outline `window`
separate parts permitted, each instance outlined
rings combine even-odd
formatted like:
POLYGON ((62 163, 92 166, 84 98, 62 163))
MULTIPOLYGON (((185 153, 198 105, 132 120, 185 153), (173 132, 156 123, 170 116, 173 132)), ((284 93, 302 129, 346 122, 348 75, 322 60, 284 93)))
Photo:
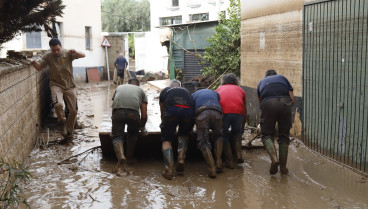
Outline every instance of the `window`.
POLYGON ((179 6, 179 0, 172 0, 172 6, 174 7, 175 6, 179 6))
POLYGON ((27 32, 26 35, 26 47, 29 49, 36 48, 40 48, 42 47, 41 42, 41 32, 37 32, 33 31, 34 32, 27 32))
POLYGON ((181 24, 182 22, 182 16, 174 16, 172 17, 166 17, 160 18, 160 26, 171 25, 177 24, 181 24))
MULTIPOLYGON (((41 32, 31 31, 33 32, 27 32, 25 33, 26 39, 26 46, 28 49, 41 48, 42 48, 41 37, 41 32)), ((36 28, 42 29, 42 27, 38 27, 36 28)))
POLYGON ((190 22, 206 21, 210 20, 209 19, 209 13, 198 13, 200 14, 195 14, 189 15, 190 22))
POLYGON ((86 50, 91 50, 91 28, 90 26, 86 26, 85 29, 85 38, 86 46, 86 50))

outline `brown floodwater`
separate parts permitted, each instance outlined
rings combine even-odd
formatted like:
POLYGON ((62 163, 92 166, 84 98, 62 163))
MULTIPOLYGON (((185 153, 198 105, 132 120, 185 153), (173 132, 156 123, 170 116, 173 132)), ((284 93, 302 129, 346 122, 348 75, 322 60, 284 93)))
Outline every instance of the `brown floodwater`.
MULTIPOLYGON (((288 165, 290 172, 287 176, 275 175, 271 177, 268 173, 270 161, 267 154, 263 149, 243 150, 243 156, 245 163, 241 164, 234 169, 224 169, 224 173, 218 174, 216 179, 208 179, 206 165, 202 158, 188 160, 185 169, 185 175, 176 177, 171 181, 162 178, 163 164, 162 159, 157 157, 139 158, 137 163, 133 166, 128 166, 129 175, 122 177, 115 176, 112 172, 116 162, 110 159, 103 158, 101 151, 97 149, 93 152, 81 155, 67 163, 58 165, 64 159, 100 145, 98 131, 109 131, 111 127, 111 97, 117 85, 109 85, 106 81, 96 84, 84 84, 78 86, 78 121, 84 125, 84 129, 77 131, 74 145, 52 145, 45 148, 36 147, 31 153, 27 161, 33 178, 24 187, 25 195, 32 208, 314 208, 368 208, 368 179, 309 150, 298 139, 294 140, 290 147, 288 165)), ((147 93, 149 102, 148 107, 149 112, 148 131, 159 131, 159 117, 158 98, 159 92, 148 84, 141 85, 147 93)), ((49 141, 60 138, 59 134, 52 133, 49 141)), ((45 142, 47 134, 43 132, 42 137, 45 142)))

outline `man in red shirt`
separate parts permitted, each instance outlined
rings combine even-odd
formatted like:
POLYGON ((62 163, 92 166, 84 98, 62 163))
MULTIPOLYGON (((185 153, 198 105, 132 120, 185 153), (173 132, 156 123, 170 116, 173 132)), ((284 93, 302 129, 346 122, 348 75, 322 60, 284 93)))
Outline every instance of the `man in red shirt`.
POLYGON ((218 87, 216 91, 220 94, 220 104, 222 108, 224 116, 223 119, 223 126, 224 144, 223 149, 225 153, 226 161, 226 166, 230 168, 234 167, 233 163, 234 159, 237 163, 243 163, 244 161, 242 158, 241 148, 242 132, 243 132, 246 119, 247 112, 246 105, 246 95, 243 89, 239 85, 238 79, 235 74, 231 73, 223 75, 221 82, 222 85, 218 87), (229 128, 231 125, 231 134, 232 136, 230 140, 231 144, 231 148, 229 141, 229 128))

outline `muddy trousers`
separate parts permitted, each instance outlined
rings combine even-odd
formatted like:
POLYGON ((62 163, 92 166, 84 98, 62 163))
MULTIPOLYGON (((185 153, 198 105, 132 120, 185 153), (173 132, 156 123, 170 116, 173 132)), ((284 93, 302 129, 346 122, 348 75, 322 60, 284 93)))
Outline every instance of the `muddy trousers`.
POLYGON ((74 125, 76 120, 77 112, 77 99, 75 91, 75 88, 63 89, 61 87, 57 86, 50 86, 52 100, 58 119, 59 122, 65 122, 66 120, 66 129, 68 133, 72 133, 74 129, 74 125), (64 105, 63 99, 65 102, 68 108, 69 114, 67 120, 65 116, 64 105))
POLYGON ((226 167, 230 168, 234 168, 234 162, 231 161, 235 161, 241 163, 243 162, 241 155, 241 142, 242 126, 243 116, 239 114, 224 114, 223 121, 224 147, 223 145, 226 167), (229 129, 231 126, 231 131, 232 139, 230 139, 229 129), (240 136, 238 137, 233 138, 235 137, 234 136, 240 136), (235 145, 240 145, 236 147, 235 146, 235 145))
MULTIPOLYGON (((211 145, 210 141, 212 141, 214 145, 214 151, 216 162, 216 168, 218 173, 222 172, 222 161, 221 157, 223 142, 223 135, 222 120, 223 116, 221 112, 211 109, 205 109, 200 112, 196 117, 197 137, 198 147, 202 152, 205 158, 207 165, 213 157, 208 155, 207 149, 211 150, 211 145), (209 132, 210 128, 212 132, 211 140, 210 140, 210 136, 209 132)), ((215 176, 212 172, 212 165, 209 165, 209 175, 211 178, 215 176)))
POLYGON ((272 161, 270 169, 270 175, 276 174, 278 170, 278 166, 280 165, 280 170, 282 174, 286 174, 288 171, 286 167, 287 154, 288 154, 289 134, 292 125, 291 114, 291 105, 292 107, 291 99, 287 97, 281 98, 271 98, 261 102, 261 108, 261 123, 260 121, 262 136, 262 141, 272 161), (276 134, 276 130, 275 127, 277 121, 278 127, 277 133, 279 146, 279 155, 280 159, 277 158, 277 154, 274 145, 274 138, 276 134))
POLYGON ((124 141, 124 132, 126 125, 127 127, 127 162, 128 164, 132 164, 135 160, 133 158, 136 143, 139 131, 140 125, 140 116, 138 111, 130 109, 124 108, 117 108, 113 110, 111 120, 112 118, 112 129, 111 134, 113 138, 113 140, 119 140, 124 141))

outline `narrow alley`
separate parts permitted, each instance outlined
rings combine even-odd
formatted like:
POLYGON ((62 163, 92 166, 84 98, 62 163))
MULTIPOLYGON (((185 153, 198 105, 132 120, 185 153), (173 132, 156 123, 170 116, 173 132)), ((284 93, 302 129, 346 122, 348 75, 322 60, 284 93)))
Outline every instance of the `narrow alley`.
MULTIPOLYGON (((78 86, 78 103, 79 107, 78 120, 85 128, 78 130, 73 145, 65 145, 53 144, 52 141, 62 137, 58 133, 43 131, 37 146, 31 153, 27 162, 33 177, 27 185, 24 191, 31 208, 368 208, 368 179, 340 165, 329 160, 317 153, 311 151, 297 139, 292 142, 288 164, 290 172, 287 176, 276 175, 270 176, 268 172, 270 160, 266 152, 262 149, 243 150, 244 163, 234 169, 226 169, 214 179, 207 178, 205 162, 202 158, 190 158, 186 163, 185 176, 176 176, 171 182, 161 177, 161 173, 164 167, 162 158, 158 156, 143 158, 138 157, 138 162, 133 166, 128 167, 129 175, 122 177, 115 176, 112 171, 117 161, 103 157, 100 149, 80 155, 72 160, 67 161, 63 160, 100 145, 98 131, 109 131, 111 127, 111 99, 116 85, 103 82, 94 84, 82 84, 78 86)), ((159 90, 148 84, 141 85, 148 95, 149 131, 159 128, 158 98, 159 90)))

